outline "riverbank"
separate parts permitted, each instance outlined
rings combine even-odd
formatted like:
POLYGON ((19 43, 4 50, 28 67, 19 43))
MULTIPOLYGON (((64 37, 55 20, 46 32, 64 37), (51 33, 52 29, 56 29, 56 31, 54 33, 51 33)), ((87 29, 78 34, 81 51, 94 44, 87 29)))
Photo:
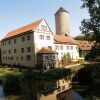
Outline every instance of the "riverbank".
POLYGON ((82 97, 83 95, 84 100, 100 100, 100 62, 96 63, 86 64, 84 66, 86 67, 81 68, 77 73, 78 80, 79 84, 73 85, 73 87, 82 97))
MULTIPOLYGON (((97 98, 99 98, 100 88, 100 76, 99 78, 100 74, 99 69, 100 63, 96 62, 91 62, 93 63, 86 63, 78 65, 73 65, 72 67, 72 65, 66 68, 59 68, 53 69, 43 72, 44 71, 30 70, 24 70, 19 72, 19 70, 15 68, 1 67, 0 68, 0 83, 3 84, 4 90, 8 91, 11 90, 13 91, 17 90, 19 86, 20 81, 27 80, 31 82, 31 81, 36 80, 41 80, 39 81, 44 80, 42 81, 47 80, 57 80, 63 78, 67 76, 72 76, 72 74, 77 75, 77 73, 81 70, 85 68, 87 72, 87 73, 92 73, 93 82, 94 82, 93 84, 88 82, 87 86, 89 86, 89 88, 84 90, 85 91, 78 91, 85 99, 86 97, 86 100, 97 100, 95 99, 90 99, 96 97, 97 98), (89 99, 87 99, 88 97, 89 99), (17 89, 16 88, 17 86, 17 89)), ((81 78, 84 84, 84 80, 86 81, 87 76, 83 75, 86 76, 81 78)), ((71 80, 70 78, 67 79, 71 80)), ((90 75, 92 74, 88 74, 90 75)))
POLYGON ((87 62, 89 63, 85 62, 87 63, 81 63, 69 65, 63 68, 59 68, 51 69, 47 71, 36 70, 32 69, 34 70, 23 70, 19 71, 19 69, 11 67, 11 68, 6 66, 4 67, 5 66, 2 67, 1 65, 0 70, 0 82, 3 78, 4 81, 8 76, 12 76, 20 78, 18 79, 26 78, 40 80, 46 80, 59 79, 71 74, 76 73, 76 72, 86 66, 83 65, 88 64, 97 64, 97 62, 91 62, 93 63, 87 62))

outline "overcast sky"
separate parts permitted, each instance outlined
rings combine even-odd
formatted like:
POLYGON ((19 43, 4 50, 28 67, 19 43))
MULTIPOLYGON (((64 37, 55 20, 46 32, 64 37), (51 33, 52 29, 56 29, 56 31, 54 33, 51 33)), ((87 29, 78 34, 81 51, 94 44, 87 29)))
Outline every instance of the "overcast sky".
POLYGON ((54 13, 61 7, 65 8, 69 13, 70 11, 70 25, 71 35, 74 36, 75 36, 81 33, 79 29, 79 27, 81 24, 82 19, 87 18, 88 18, 88 14, 86 9, 80 9, 80 7, 82 4, 81 0, 0 0, 0 39, 2 39, 8 32, 25 25, 33 22, 43 18, 45 19, 53 32, 55 33, 55 20, 54 13))

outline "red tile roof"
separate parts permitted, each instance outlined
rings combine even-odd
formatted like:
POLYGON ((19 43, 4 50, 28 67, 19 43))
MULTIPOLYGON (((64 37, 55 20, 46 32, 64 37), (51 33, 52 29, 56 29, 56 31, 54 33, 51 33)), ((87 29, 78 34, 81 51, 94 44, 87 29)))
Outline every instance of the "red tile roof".
POLYGON ((35 30, 36 28, 40 23, 43 19, 42 19, 40 20, 39 20, 30 24, 24 26, 15 30, 8 33, 5 37, 5 38, 9 38, 13 36, 18 35, 24 32, 32 30, 35 30))
POLYGON ((54 43, 63 44, 76 44, 75 40, 69 35, 66 36, 62 35, 54 35, 54 43))
POLYGON ((94 42, 87 41, 75 40, 77 44, 78 46, 79 44, 80 49, 83 50, 92 50, 93 45, 94 47, 94 42))
POLYGON ((56 52, 49 48, 46 48, 45 47, 41 48, 41 50, 37 53, 41 54, 48 53, 56 53, 56 52))

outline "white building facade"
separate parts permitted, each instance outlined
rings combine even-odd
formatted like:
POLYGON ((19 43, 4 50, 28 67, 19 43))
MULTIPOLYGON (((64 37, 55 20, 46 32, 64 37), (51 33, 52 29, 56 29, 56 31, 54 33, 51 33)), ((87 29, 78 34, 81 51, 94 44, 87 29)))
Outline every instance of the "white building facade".
POLYGON ((29 24, 25 26, 10 32, 9 32, 1 42, 2 46, 1 47, 2 64, 13 65, 19 65, 29 67, 36 67, 34 66, 38 63, 36 59, 37 57, 37 53, 43 48, 47 48, 53 51, 58 53, 58 59, 62 60, 61 59, 62 55, 65 53, 69 52, 71 56, 73 59, 78 57, 77 45, 73 42, 73 40, 70 36, 61 36, 63 35, 55 36, 53 33, 47 23, 44 19, 37 21, 33 23, 29 24), (61 37, 65 37, 62 39, 65 41, 61 41, 59 42, 59 39, 61 39, 63 38, 61 37), (58 36, 59 38, 58 40, 58 36))

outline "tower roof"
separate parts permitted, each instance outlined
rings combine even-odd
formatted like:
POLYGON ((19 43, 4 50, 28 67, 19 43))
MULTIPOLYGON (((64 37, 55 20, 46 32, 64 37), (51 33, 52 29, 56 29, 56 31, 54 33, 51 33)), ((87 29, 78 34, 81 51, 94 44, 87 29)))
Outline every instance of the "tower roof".
POLYGON ((60 7, 55 14, 59 13, 60 12, 65 12, 70 13, 62 7, 60 7))

